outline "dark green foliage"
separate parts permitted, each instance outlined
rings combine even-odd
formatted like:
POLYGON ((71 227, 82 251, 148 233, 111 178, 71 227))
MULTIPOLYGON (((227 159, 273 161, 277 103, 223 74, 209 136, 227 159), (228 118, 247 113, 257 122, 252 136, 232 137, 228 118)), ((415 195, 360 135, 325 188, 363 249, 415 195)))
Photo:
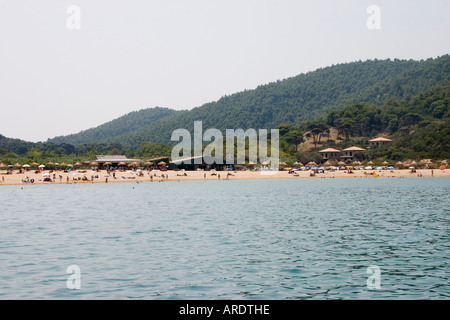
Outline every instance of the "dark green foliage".
MULTIPOLYGON (((404 158, 448 158, 450 154, 450 118, 449 114, 450 86, 438 86, 425 91, 413 98, 409 97, 400 100, 390 99, 381 107, 363 103, 355 103, 345 107, 340 112, 332 111, 325 118, 329 123, 333 123, 338 130, 344 132, 347 140, 353 137, 374 137, 382 133, 389 133, 394 142, 387 150, 373 150, 372 157, 381 157, 385 155, 391 160, 400 160, 404 158)), ((358 140, 359 144, 367 146, 369 141, 358 140)), ((349 145, 341 144, 344 148, 349 145)))
POLYGON ((148 126, 166 117, 172 116, 177 113, 177 111, 166 108, 155 107, 129 113, 121 117, 94 128, 89 129, 76 134, 65 136, 56 137, 48 140, 48 142, 59 143, 63 142, 75 145, 80 145, 89 143, 109 141, 111 143, 118 142, 116 138, 123 135, 137 130, 140 128, 148 126))
MULTIPOLYGON (((271 129, 282 123, 297 125, 304 121, 320 119, 331 110, 340 110, 347 105, 351 105, 357 101, 373 105, 380 106, 391 100, 395 101, 415 95, 436 85, 447 85, 450 81, 450 56, 446 55, 436 59, 429 59, 425 61, 401 60, 370 60, 336 65, 316 70, 316 71, 260 86, 253 90, 248 90, 224 97, 216 102, 207 103, 189 111, 171 111, 167 109, 147 109, 132 113, 96 128, 65 137, 51 138, 52 142, 62 142, 78 145, 92 142, 119 143, 124 146, 137 148, 146 141, 169 143, 173 130, 181 128, 193 131, 194 121, 203 121, 203 129, 216 128, 224 132, 225 129, 271 129)), ((348 128, 353 125, 350 119, 339 123, 342 136, 347 139, 349 138, 348 128)), ((438 116, 443 116, 444 111, 442 106, 430 106, 438 116)), ((329 118, 323 121, 330 126, 337 126, 332 113, 329 118)), ((365 119, 360 123, 362 131, 366 131, 365 124, 379 119, 365 119)))
POLYGON ((174 142, 170 141, 172 132, 176 129, 183 128, 193 132, 194 121, 203 121, 203 132, 210 128, 217 128, 223 132, 227 129, 267 129, 278 128, 280 132, 280 146, 282 157, 290 157, 305 162, 320 161, 320 154, 315 150, 305 153, 296 151, 298 144, 302 142, 305 133, 312 137, 316 148, 330 146, 339 148, 353 145, 368 146, 368 140, 382 133, 389 134, 394 141, 389 148, 381 150, 371 150, 371 156, 399 160, 407 158, 450 158, 450 113, 449 108, 450 92, 450 56, 445 56, 424 61, 378 60, 337 65, 262 86, 228 96, 189 111, 178 111, 162 108, 152 108, 133 112, 98 127, 68 136, 55 138, 43 143, 32 143, 0 136, 0 162, 11 164, 19 161, 44 163, 48 161, 72 162, 92 159, 95 155, 121 153, 130 157, 149 158, 169 155, 174 142), (322 138, 329 135, 331 127, 339 130, 339 138, 335 141, 322 138))

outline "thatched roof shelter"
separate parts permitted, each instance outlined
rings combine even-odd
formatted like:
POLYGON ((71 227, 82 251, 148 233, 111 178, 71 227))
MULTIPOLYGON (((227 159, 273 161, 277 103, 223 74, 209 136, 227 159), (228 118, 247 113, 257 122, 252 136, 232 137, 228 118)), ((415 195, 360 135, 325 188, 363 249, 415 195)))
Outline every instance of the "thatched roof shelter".
POLYGON ((328 159, 324 164, 324 166, 336 166, 338 163, 339 162, 335 159, 328 159))
POLYGON ((99 166, 126 166, 131 165, 136 162, 139 166, 139 163, 143 161, 139 159, 129 159, 124 155, 97 155, 93 160, 93 162, 95 162, 99 164, 99 166))

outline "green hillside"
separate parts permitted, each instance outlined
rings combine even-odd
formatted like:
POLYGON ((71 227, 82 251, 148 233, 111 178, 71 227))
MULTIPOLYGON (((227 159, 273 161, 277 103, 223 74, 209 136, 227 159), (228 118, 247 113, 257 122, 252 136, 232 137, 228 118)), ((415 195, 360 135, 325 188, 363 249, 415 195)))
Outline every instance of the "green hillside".
POLYGON ((141 109, 143 110, 131 112, 123 116, 94 128, 82 131, 79 133, 66 136, 61 136, 50 139, 48 141, 56 144, 65 143, 76 145, 80 145, 89 143, 100 142, 107 140, 113 140, 120 136, 150 125, 162 119, 175 115, 177 111, 167 108, 154 107, 156 108, 141 109))
MULTIPOLYGON (((93 137, 90 131, 50 140, 51 142, 81 144, 96 141, 121 144, 126 147, 136 147, 145 141, 169 143, 172 131, 181 127, 192 131, 194 121, 201 120, 205 129, 211 127, 223 130, 230 128, 241 128, 270 129, 284 122, 298 124, 303 121, 317 119, 334 109, 339 110, 355 101, 381 105, 390 98, 400 98, 415 95, 435 85, 445 85, 450 83, 450 56, 446 55, 442 57, 423 61, 403 60, 373 60, 335 65, 291 78, 260 86, 254 90, 250 90, 223 97, 216 102, 208 103, 188 111, 175 112, 147 125, 130 126, 119 118, 114 124, 102 131, 102 135, 93 137)), ((155 109, 145 109, 142 113, 151 113, 155 109)))
POLYGON ((191 110, 177 111, 165 108, 151 108, 133 112, 97 127, 67 136, 57 137, 46 142, 33 143, 0 136, 0 162, 11 164, 18 162, 40 162, 55 160, 69 162, 89 159, 98 154, 125 154, 130 157, 149 158, 171 153, 170 138, 174 129, 185 128, 192 132, 194 121, 203 120, 203 130, 213 127, 221 130, 243 128, 265 129, 280 128, 282 157, 299 158, 298 146, 308 134, 315 142, 311 155, 318 156, 317 149, 326 146, 367 145, 369 138, 382 134, 395 138, 391 148, 373 156, 399 159, 407 157, 449 158, 449 115, 448 108, 450 77, 450 55, 424 61, 402 60, 376 60, 343 64, 332 66, 234 94, 191 110), (339 138, 332 140, 329 136, 330 129, 337 130, 339 138))
MULTIPOLYGON (((429 89, 416 96, 399 99, 390 99, 381 106, 360 102, 349 105, 338 111, 330 111, 327 116, 315 121, 304 122, 298 127, 286 125, 281 125, 282 140, 289 142, 293 132, 301 132, 313 137, 313 141, 317 143, 315 147, 315 160, 320 160, 320 156, 317 150, 329 147, 342 149, 355 145, 367 148, 371 138, 382 135, 386 135, 394 141, 388 148, 374 149, 369 152, 360 154, 362 160, 382 158, 393 160, 433 158, 434 159, 445 159, 450 158, 450 86, 438 86, 429 89), (333 129, 338 131, 338 139, 332 140, 326 134, 333 129)), ((295 139, 288 148, 284 145, 285 153, 294 153, 295 139)), ((305 154, 297 153, 300 161, 305 154)))

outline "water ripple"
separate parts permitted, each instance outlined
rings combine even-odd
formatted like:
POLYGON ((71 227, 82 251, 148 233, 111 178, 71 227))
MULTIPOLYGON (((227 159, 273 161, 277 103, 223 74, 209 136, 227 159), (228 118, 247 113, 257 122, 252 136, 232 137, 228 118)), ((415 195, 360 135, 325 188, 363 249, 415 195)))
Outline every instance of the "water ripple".
POLYGON ((407 179, 348 179, 280 180, 164 183, 114 184, 8 187, 2 187, 0 198, 0 299, 299 299, 446 299, 450 298, 448 253, 450 248, 449 235, 449 178, 411 178, 407 179), (81 273, 81 290, 69 290, 65 284, 69 276, 65 270, 72 265, 80 266, 81 273), (380 268, 380 290, 369 289, 367 268, 374 265, 380 268))

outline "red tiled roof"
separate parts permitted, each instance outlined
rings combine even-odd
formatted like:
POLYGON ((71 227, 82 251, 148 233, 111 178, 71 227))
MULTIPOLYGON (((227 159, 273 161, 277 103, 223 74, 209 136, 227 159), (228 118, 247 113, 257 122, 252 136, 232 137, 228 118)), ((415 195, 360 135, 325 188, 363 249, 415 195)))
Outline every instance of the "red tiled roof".
POLYGON ((319 151, 320 153, 329 152, 340 153, 340 150, 335 149, 331 148, 326 148, 328 149, 324 149, 319 151))
POLYGON ((367 150, 356 146, 351 146, 353 147, 350 147, 346 149, 342 150, 345 151, 365 151, 367 150))

